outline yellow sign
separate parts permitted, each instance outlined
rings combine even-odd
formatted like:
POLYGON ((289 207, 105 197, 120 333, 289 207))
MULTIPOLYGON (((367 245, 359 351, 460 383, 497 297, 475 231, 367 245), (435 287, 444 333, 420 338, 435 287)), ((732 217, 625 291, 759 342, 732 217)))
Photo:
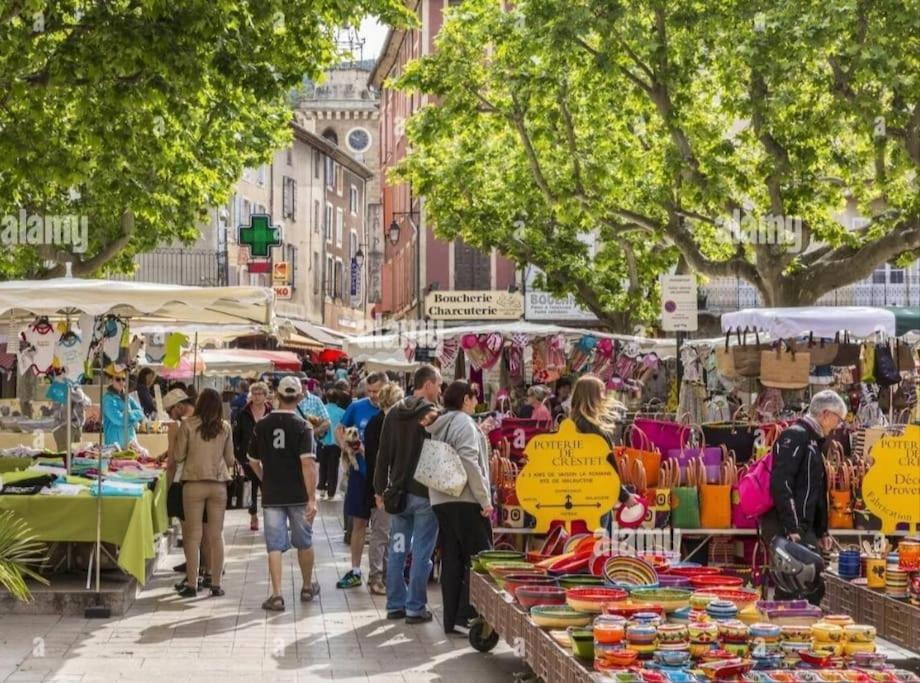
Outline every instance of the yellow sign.
POLYGON ((274 262, 272 266, 272 273, 273 285, 282 285, 289 284, 289 263, 285 261, 274 262))
POLYGON ((618 500, 620 485, 619 477, 606 458, 611 450, 605 439, 597 434, 579 434, 573 421, 566 418, 561 424, 558 432, 538 435, 532 438, 525 448, 527 462, 517 478, 516 491, 521 506, 536 518, 536 531, 547 531, 553 521, 560 520, 570 525, 572 521, 583 520, 591 530, 599 528, 601 517, 612 509, 618 500))
POLYGON ((902 436, 885 436, 873 446, 870 455, 873 462, 862 483, 862 495, 867 508, 881 519, 883 532, 893 532, 898 523, 920 525, 920 425, 909 425, 902 436))

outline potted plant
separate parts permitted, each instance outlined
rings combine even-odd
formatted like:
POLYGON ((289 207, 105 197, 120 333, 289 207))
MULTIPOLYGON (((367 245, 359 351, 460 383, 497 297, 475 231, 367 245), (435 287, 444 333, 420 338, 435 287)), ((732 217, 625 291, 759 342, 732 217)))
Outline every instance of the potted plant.
POLYGON ((45 545, 34 538, 31 530, 21 518, 15 516, 11 510, 0 514, 0 585, 16 599, 25 602, 31 601, 31 593, 26 582, 26 578, 31 578, 47 586, 48 580, 29 567, 46 561, 45 545))

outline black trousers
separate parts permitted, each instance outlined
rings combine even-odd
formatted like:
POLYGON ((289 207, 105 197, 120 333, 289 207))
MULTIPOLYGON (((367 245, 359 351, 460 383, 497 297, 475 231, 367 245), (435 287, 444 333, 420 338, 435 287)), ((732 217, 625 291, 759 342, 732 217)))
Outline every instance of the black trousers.
POLYGON ((249 515, 256 515, 258 511, 258 495, 260 487, 260 481, 258 477, 249 465, 247 464, 243 466, 244 473, 249 481, 251 482, 251 501, 248 509, 249 515))
POLYGON ((320 449, 318 491, 326 491, 330 498, 334 496, 338 485, 339 465, 341 450, 339 446, 335 445, 322 445, 320 449))
MULTIPOLYGON (((782 525, 775 511, 771 509, 760 518, 760 534, 769 552, 772 547, 773 540, 778 536, 784 536, 782 525)), ((819 578, 816 590, 806 595, 796 595, 790 594, 776 587, 773 600, 807 599, 809 603, 819 607, 825 593, 825 586, 823 578, 819 578)), ((801 544, 810 547, 819 553, 818 540, 815 532, 810 529, 801 535, 801 544)))
POLYGON ((468 620, 475 617, 476 613, 469 602, 469 576, 471 557, 475 554, 490 548, 492 543, 492 533, 490 521, 482 516, 480 507, 477 503, 455 502, 435 505, 433 509, 439 522, 439 537, 442 550, 441 574, 440 578, 443 603, 443 625, 446 632, 451 632, 456 625, 466 626, 468 620))

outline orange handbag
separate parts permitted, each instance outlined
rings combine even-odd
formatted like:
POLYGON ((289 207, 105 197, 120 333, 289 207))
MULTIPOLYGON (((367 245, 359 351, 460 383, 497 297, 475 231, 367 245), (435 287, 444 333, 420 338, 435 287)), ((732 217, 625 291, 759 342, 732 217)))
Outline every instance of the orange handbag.
POLYGON ((658 477, 661 460, 661 453, 651 442, 643 431, 634 425, 630 425, 624 434, 624 442, 638 445, 638 447, 630 446, 618 446, 614 448, 614 454, 617 459, 625 458, 628 466, 631 467, 636 460, 642 463, 647 479, 646 483, 648 488, 655 488, 658 484, 658 477), (636 436, 632 436, 633 431, 636 436))
POLYGON ((713 529, 724 529, 731 528, 731 485, 717 484, 700 486, 700 522, 702 528, 713 529))

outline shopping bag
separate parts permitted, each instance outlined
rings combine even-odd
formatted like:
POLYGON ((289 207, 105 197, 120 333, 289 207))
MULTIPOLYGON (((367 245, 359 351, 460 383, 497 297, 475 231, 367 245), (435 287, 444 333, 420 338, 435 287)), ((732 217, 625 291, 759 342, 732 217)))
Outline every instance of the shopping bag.
POLYGON ((834 339, 837 346, 837 354, 830 364, 834 366, 848 367, 857 365, 860 357, 860 344, 855 342, 851 342, 847 333, 845 333, 843 341, 841 343, 839 332, 834 339))
POLYGON ((734 363, 734 352, 729 346, 730 332, 726 334, 724 346, 719 346, 715 348, 716 362, 716 366, 717 370, 722 377, 728 379, 734 379, 738 377, 734 363))
POLYGON ((754 378, 759 376, 761 372, 761 352, 769 347, 760 343, 758 330, 754 329, 755 340, 755 344, 751 345, 747 344, 748 327, 743 330, 743 339, 741 331, 736 331, 738 338, 738 345, 733 348, 733 363, 736 375, 740 377, 754 378))
POLYGON ((504 418, 499 426, 488 434, 490 445, 495 449, 505 438, 510 446, 510 456, 516 459, 523 459, 525 449, 530 440, 535 436, 553 431, 553 422, 518 418, 504 418))
POLYGON ((737 485, 733 485, 731 492, 731 520, 733 528, 744 529, 752 529, 758 527, 758 519, 745 513, 740 506, 740 493, 737 485))
POLYGON ((647 509, 646 518, 643 522, 642 527, 652 529, 661 529, 668 528, 671 524, 671 489, 667 488, 649 488, 643 495, 647 505, 647 509))
POLYGON ((724 422, 704 423, 701 427, 707 445, 715 447, 723 446, 730 451, 734 451, 738 464, 744 464, 752 458, 758 433, 757 425, 749 422, 732 421, 724 422))
POLYGON ((887 343, 876 346, 875 351, 875 363, 874 374, 876 382, 881 387, 887 387, 899 384, 902 379, 890 346, 887 343))
MULTIPOLYGON (((638 431, 640 447, 636 448, 629 446, 619 446, 614 449, 615 456, 619 459, 624 456, 630 468, 637 461, 641 462, 646 474, 647 486, 654 488, 658 483, 658 475, 661 462, 661 452, 653 446, 646 435, 633 424, 628 428, 628 432, 638 431)), ((628 434, 624 440, 628 442, 633 441, 628 434)))
POLYGON ((854 523, 852 505, 852 495, 850 490, 830 490, 830 505, 828 521, 830 528, 837 529, 853 529, 854 523))
POLYGON ((699 490, 694 487, 677 487, 672 489, 671 504, 671 523, 674 528, 689 529, 695 529, 700 528, 699 490))
POLYGON ((700 523, 702 528, 710 529, 722 529, 731 528, 731 486, 722 484, 711 484, 700 487, 700 523))
POLYGON ((671 449, 678 449, 689 441, 691 430, 689 426, 677 422, 637 416, 634 421, 634 427, 639 429, 633 429, 630 436, 630 443, 633 448, 641 448, 644 444, 641 434, 656 448, 663 453, 671 449))
POLYGON ((791 345, 780 342, 774 350, 761 352, 761 374, 760 381, 763 386, 780 389, 800 389, 807 388, 809 384, 809 374, 811 362, 809 353, 797 352, 791 345))
POLYGON ((810 355, 812 365, 819 366, 824 366, 831 365, 837 356, 839 349, 839 344, 835 342, 831 342, 822 338, 816 341, 811 334, 808 340, 801 350, 807 351, 810 355))
POLYGON ((875 356, 876 350, 874 342, 867 342, 863 347, 860 359, 860 382, 867 384, 873 384, 876 382, 875 373, 875 356))

